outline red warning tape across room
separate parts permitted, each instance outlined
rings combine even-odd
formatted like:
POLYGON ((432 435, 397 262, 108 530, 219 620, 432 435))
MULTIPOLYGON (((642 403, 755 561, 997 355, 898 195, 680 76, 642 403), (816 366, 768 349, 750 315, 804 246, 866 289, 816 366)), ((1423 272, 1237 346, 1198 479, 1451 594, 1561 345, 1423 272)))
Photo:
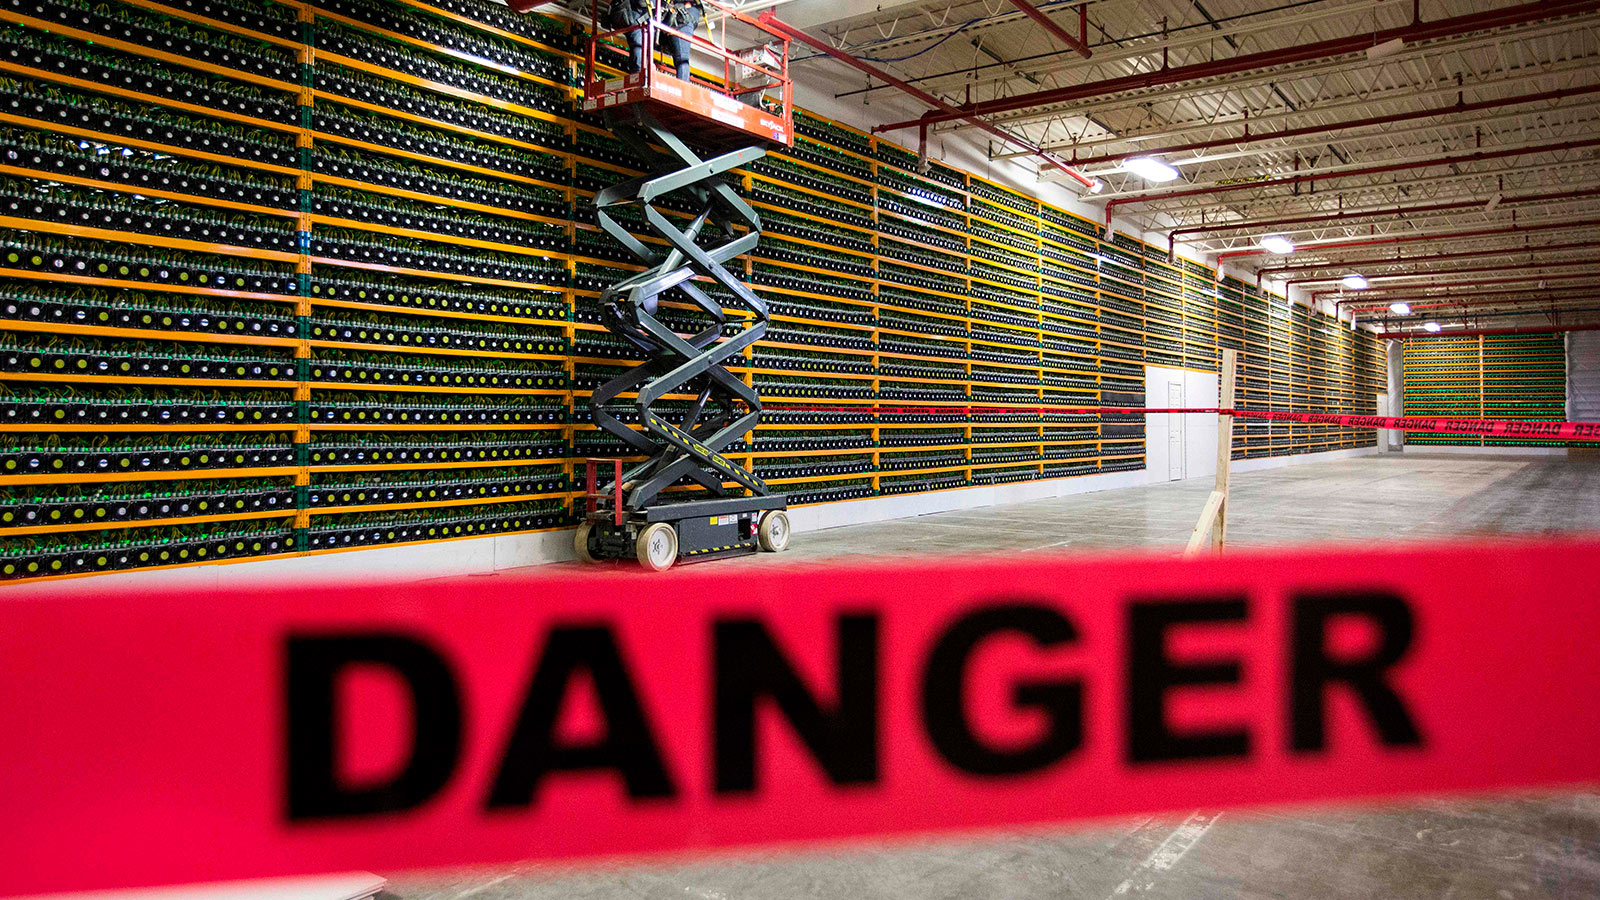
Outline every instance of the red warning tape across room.
POLYGON ((336 582, 312 576, 170 582, 95 579, 8 587, 0 601, 0 897, 335 871, 420 869, 546 861, 555 875, 585 861, 650 860, 755 847, 835 847, 839 842, 955 837, 1196 810, 1372 800, 1600 783, 1600 653, 1600 608, 1585 560, 1600 558, 1600 535, 1528 540, 1344 543, 1183 559, 1168 553, 1039 552, 1006 556, 856 557, 818 565, 704 565, 662 572, 548 567, 429 579, 387 563, 336 582))
POLYGON ((1218 414, 1240 418, 1347 427, 1461 434, 1479 437, 1600 442, 1600 423, 1471 418, 1363 416, 1249 409, 1203 408, 1156 408, 1101 406, 947 406, 897 407, 868 404, 837 406, 783 404, 764 406, 766 412, 871 412, 882 415, 970 415, 1018 413, 1105 414, 1218 414))

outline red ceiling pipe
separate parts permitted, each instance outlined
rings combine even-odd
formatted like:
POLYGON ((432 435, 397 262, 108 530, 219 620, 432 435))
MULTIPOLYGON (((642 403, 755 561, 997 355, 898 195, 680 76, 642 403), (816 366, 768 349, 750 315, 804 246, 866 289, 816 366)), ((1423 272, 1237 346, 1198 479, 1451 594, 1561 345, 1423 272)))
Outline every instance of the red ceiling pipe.
POLYGON ((1376 329, 1406 324, 1421 320, 1437 321, 1444 318, 1472 323, 1475 327, 1489 327, 1485 322, 1510 318, 1528 319, 1532 317, 1546 317, 1553 326, 1561 316, 1565 316, 1567 321, 1575 321, 1574 317, 1581 314, 1600 313, 1600 307, 1592 306, 1582 306, 1552 310, 1527 310, 1484 312, 1466 312, 1429 317, 1429 316, 1405 318, 1392 316, 1386 316, 1368 320, 1368 324, 1376 329))
MULTIPOLYGON (((1327 250, 1370 246, 1391 243, 1390 239, 1368 239, 1366 240, 1342 242, 1334 244, 1317 245, 1298 248, 1296 252, 1315 252, 1327 250)), ((1217 255, 1218 262, 1228 259, 1269 255, 1269 251, 1259 248, 1254 249, 1224 252, 1217 255)))
POLYGON ((1087 43, 1087 5, 1079 6, 1080 24, 1080 36, 1076 37, 1068 33, 1044 13, 1025 0, 1010 0, 1013 6, 1040 25, 1044 30, 1075 51, 1083 58, 1089 59, 1093 54, 1087 43))
MULTIPOLYGON (((1553 295, 1540 299, 1507 300, 1490 298, 1434 303, 1407 303, 1413 311, 1427 309, 1458 309, 1487 306, 1517 306, 1536 303, 1541 309, 1560 308, 1557 304, 1579 302, 1589 302, 1599 298, 1600 294, 1592 290, 1577 294, 1563 295, 1553 295)), ((1359 313, 1382 312, 1389 310, 1387 304, 1365 308, 1351 307, 1352 311, 1359 313)))
MULTIPOLYGON (((1381 278, 1450 275, 1506 271, 1506 265, 1475 267, 1429 271, 1405 275, 1373 276, 1372 281, 1381 278)), ((1587 266, 1600 268, 1600 257, 1574 260, 1563 260, 1535 263, 1539 268, 1560 268, 1576 266, 1587 266)), ((1329 281, 1329 278, 1307 278, 1290 280, 1284 282, 1289 285, 1329 281)), ((1521 280, 1539 280, 1540 275, 1521 276, 1521 280)))
POLYGON ((901 90, 938 110, 951 111, 987 132, 1014 146, 1029 152, 1090 189, 1098 183, 1032 143, 1012 135, 995 126, 959 112, 956 107, 870 64, 832 46, 779 19, 769 10, 759 14, 758 20, 768 27, 901 90))
MULTIPOLYGON (((1422 284, 1382 286, 1360 291, 1358 296, 1354 295, 1337 301, 1338 305, 1415 297, 1424 299, 1441 296, 1467 296, 1489 294, 1547 292, 1553 290, 1570 290, 1600 285, 1599 276, 1585 273, 1575 273, 1478 280, 1463 286, 1478 289, 1468 292, 1456 291, 1447 295, 1420 293, 1424 291, 1439 289, 1451 290, 1462 286, 1446 284, 1422 284), (1552 286, 1528 288, 1483 287, 1487 285, 1528 281, 1548 282, 1553 281, 1565 282, 1552 286), (1407 290, 1418 293, 1406 294, 1407 290)), ((1351 293, 1347 290, 1335 288, 1312 292, 1314 297, 1351 293)))
MULTIPOLYGON (((1410 43, 1456 36, 1477 31, 1515 27, 1561 16, 1592 12, 1600 8, 1600 0, 1540 0, 1530 3, 1340 38, 1172 68, 1163 69, 974 103, 927 116, 928 124, 1105 96, 1125 91, 1164 86, 1364 52, 1374 46, 1397 39, 1410 43)), ((920 119, 874 126, 873 133, 881 133, 924 124, 920 119)))
MULTIPOLYGON (((1465 239, 1498 235, 1555 230, 1563 230, 1600 225, 1600 219, 1542 224, 1529 226, 1513 225, 1500 228, 1484 229, 1428 235, 1411 235, 1364 239, 1323 244, 1309 245, 1298 249, 1307 253, 1317 253, 1325 251, 1370 246, 1415 243, 1439 243, 1465 239)), ((1218 261, 1240 257, 1262 255, 1268 252, 1258 248, 1250 250, 1232 251, 1217 254, 1218 261)))
POLYGON ((1269 133, 1250 133, 1248 119, 1244 123, 1245 133, 1240 136, 1094 156, 1074 157, 1074 162, 1080 166, 1122 161, 1132 158, 1242 145, 1339 131, 1354 128, 1363 128, 1437 116, 1461 114, 1510 106, 1554 100, 1600 92, 1600 84, 1546 91, 1512 97, 1466 103, 1459 100, 1454 104, 1416 111, 1360 119, 1337 123, 1286 129, 1269 133))
MULTIPOLYGON (((1226 231, 1268 229, 1276 226, 1342 222, 1350 220, 1383 217, 1399 217, 1424 213, 1484 207, 1486 200, 1471 200, 1359 212, 1346 212, 1186 227, 1169 232, 1169 240, 1181 235, 1226 231)), ((1580 190, 1545 193, 1503 198, 1499 205, 1506 206, 1600 196, 1600 187, 1580 190)))
POLYGON ((1211 185, 1150 196, 1121 197, 1107 201, 1106 208, 1108 217, 1114 207, 1128 204, 1224 193, 1285 185, 1295 185, 1331 179, 1345 178, 1490 160, 1495 159, 1600 146, 1600 137, 1530 147, 1488 151, 1477 150, 1467 153, 1357 168, 1343 171, 1293 175, 1250 182, 1211 185))
POLYGON ((1427 332, 1379 332, 1374 336, 1381 339, 1409 339, 1414 338, 1425 339, 1530 334, 1559 333, 1578 331, 1600 330, 1600 324, 1576 324, 1572 325, 1538 326, 1515 328, 1462 330, 1442 331, 1436 334, 1427 332))
MULTIPOLYGON (((1364 266, 1375 266, 1438 261, 1489 256, 1502 256, 1526 253, 1550 252, 1600 247, 1600 240, 1575 242, 1453 252, 1402 257, 1380 257, 1305 264, 1301 265, 1262 268, 1257 271, 1258 277, 1275 273, 1336 268, 1358 268, 1364 266)), ((1423 271, 1416 274, 1427 274, 1423 271)))
MULTIPOLYGON (((1470 286, 1476 288, 1493 285, 1534 282, 1564 282, 1553 287, 1539 289, 1569 289, 1589 286, 1596 275, 1588 273, 1573 273, 1569 274, 1543 274, 1474 280, 1470 286), (1569 283, 1575 281, 1582 283, 1578 284, 1569 283)), ((1362 302, 1396 296, 1389 291, 1418 291, 1430 289, 1449 289, 1456 285, 1433 283, 1424 283, 1372 288, 1359 292, 1362 296, 1354 296, 1337 301, 1336 305, 1362 302)), ((1331 295, 1351 293, 1343 288, 1329 288, 1310 292, 1313 298, 1321 298, 1331 295)), ((1504 289, 1492 288, 1497 291, 1504 289)))
POLYGON ((1366 303, 1369 308, 1385 308, 1393 302, 1406 301, 1449 300, 1453 299, 1468 300, 1490 297, 1496 298, 1529 295, 1538 295, 1532 300, 1502 301, 1507 302, 1533 302, 1540 298, 1556 296, 1558 291, 1584 291, 1600 289, 1600 281, 1591 283, 1569 284, 1559 285, 1553 288, 1502 289, 1490 289, 1485 291, 1438 294, 1412 293, 1393 294, 1370 291, 1361 291, 1364 296, 1347 298, 1336 301, 1336 308, 1350 303, 1353 310, 1366 303))
MULTIPOLYGON (((1571 274, 1539 274, 1475 280, 1470 286, 1477 287, 1500 284, 1537 282, 1568 282, 1576 280, 1593 279, 1596 275, 1589 273, 1575 273, 1571 274)), ((1420 290, 1430 288, 1449 288, 1451 284, 1425 284, 1397 285, 1386 288, 1379 288, 1360 292, 1368 296, 1350 298, 1336 302, 1336 307, 1345 303, 1370 302, 1376 292, 1394 290, 1420 290)), ((1311 292, 1311 298, 1318 299, 1329 295, 1345 293, 1344 289, 1331 288, 1311 292)), ((1556 289, 1576 287, 1580 285, 1560 284, 1556 289)))
MULTIPOLYGON (((1548 308, 1554 305, 1577 302, 1589 302, 1600 297, 1600 291, 1590 290, 1569 294, 1552 294, 1537 298, 1509 299, 1505 298, 1483 297, 1468 299, 1446 299, 1442 302, 1422 302, 1405 304, 1414 310, 1483 307, 1517 307, 1534 305, 1538 308, 1548 308)), ((1391 304, 1380 304, 1367 307, 1349 307, 1350 311, 1357 314, 1383 313, 1388 310, 1391 304)))

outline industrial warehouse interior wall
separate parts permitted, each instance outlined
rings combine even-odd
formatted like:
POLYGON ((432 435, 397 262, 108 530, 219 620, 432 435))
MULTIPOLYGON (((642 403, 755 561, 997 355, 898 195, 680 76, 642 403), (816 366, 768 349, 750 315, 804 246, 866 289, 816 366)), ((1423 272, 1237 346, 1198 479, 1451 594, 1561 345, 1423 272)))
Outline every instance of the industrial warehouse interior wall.
MULTIPOLYGON (((1404 345, 1404 407, 1406 416, 1518 419, 1540 421, 1561 421, 1566 417, 1565 348, 1562 334, 1525 334, 1429 338, 1407 341, 1404 345)), ((1454 434, 1407 432, 1405 442, 1420 447, 1563 447, 1564 442, 1497 438, 1481 438, 1454 434)))
MULTIPOLYGON (((0 204, 4 405, 0 577, 17 579, 333 552, 356 547, 547 531, 573 523, 573 465, 623 450, 585 421, 588 393, 624 365, 629 352, 597 323, 597 292, 631 270, 591 222, 593 191, 632 172, 624 149, 573 106, 579 56, 568 25, 478 0, 334 0, 318 5, 272 0, 19 0, 0 7, 0 204)), ((1133 470, 1143 467, 1143 417, 1042 412, 1040 405, 1139 404, 1145 364, 1215 370, 1219 347, 1241 348, 1243 406, 1370 413, 1384 375, 1377 341, 1193 262, 1178 263, 1126 236, 1102 243, 1093 223, 945 165, 919 176, 907 151, 815 117, 800 117, 797 146, 753 165, 739 180, 771 231, 743 271, 776 311, 770 336, 737 370, 768 398, 772 415, 734 454, 801 504, 1133 470)), ((1317 426, 1239 423, 1241 458, 1370 446, 1372 433, 1317 426)))
POLYGON ((1567 390, 1566 417, 1568 421, 1600 422, 1600 331, 1571 331, 1565 335, 1567 367, 1567 390))

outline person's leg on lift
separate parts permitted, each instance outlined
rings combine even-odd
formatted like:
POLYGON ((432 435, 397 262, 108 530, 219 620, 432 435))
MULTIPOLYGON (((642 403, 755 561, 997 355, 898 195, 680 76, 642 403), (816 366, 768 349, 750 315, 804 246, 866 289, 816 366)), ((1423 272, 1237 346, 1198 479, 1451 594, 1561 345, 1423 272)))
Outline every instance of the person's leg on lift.
POLYGON ((691 41, 676 35, 664 35, 667 45, 668 52, 674 63, 676 77, 687 82, 691 77, 690 55, 691 41))
MULTIPOLYGON (((614 29, 628 28, 649 22, 650 8, 646 0, 609 0, 606 20, 607 26, 614 29)), ((625 38, 628 50, 628 62, 624 70, 630 74, 641 71, 644 63, 644 54, 643 50, 644 38, 642 29, 634 28, 625 32, 625 38)))
MULTIPOLYGON (((690 55, 692 44, 688 38, 677 35, 665 35, 667 45, 666 49, 674 62, 677 78, 688 82, 691 78, 690 55)), ((698 3, 690 1, 675 4, 674 29, 691 36, 701 21, 701 9, 698 3)))
POLYGON ((628 65, 626 72, 630 74, 641 72, 643 64, 643 43, 642 32, 634 30, 626 33, 629 58, 628 65))

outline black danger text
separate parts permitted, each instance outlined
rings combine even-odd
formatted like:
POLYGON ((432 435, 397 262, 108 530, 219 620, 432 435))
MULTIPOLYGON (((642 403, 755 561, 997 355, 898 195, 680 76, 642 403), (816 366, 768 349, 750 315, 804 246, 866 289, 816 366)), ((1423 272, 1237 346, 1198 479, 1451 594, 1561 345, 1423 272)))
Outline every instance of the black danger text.
MULTIPOLYGON (((1169 710, 1172 695, 1194 687, 1225 688, 1242 684, 1241 660, 1215 657, 1199 662, 1176 659, 1171 643, 1188 629, 1249 626, 1252 606, 1246 596, 1156 599, 1127 603, 1120 658, 1113 669, 1092 668, 1087 674, 1016 676, 1004 701, 1013 709, 1030 711, 1047 724, 1024 743, 995 741, 972 719, 969 670, 977 653, 995 639, 1021 640, 1040 650, 1070 649, 1083 639, 1069 611, 1057 602, 1016 598, 976 603, 923 639, 914 713, 928 745, 956 776, 983 779, 1027 777, 1068 762, 1084 743, 1088 677, 1112 677, 1118 684, 1120 752, 1129 767, 1250 757, 1262 715, 1280 716, 1289 753, 1329 752, 1329 696, 1344 691, 1370 727, 1366 739, 1393 748, 1421 746, 1423 738, 1393 675, 1413 644, 1414 616, 1401 596, 1370 592, 1307 592, 1289 598, 1288 634, 1267 636, 1284 642, 1286 694, 1270 712, 1240 708, 1236 722, 1175 728, 1169 710), (1330 652, 1328 634, 1338 621, 1355 621, 1376 638, 1355 655, 1330 652)), ((667 801, 682 794, 685 778, 666 764, 663 728, 707 728, 711 750, 706 781, 720 795, 748 794, 762 787, 759 717, 778 715, 825 779, 838 786, 869 786, 881 780, 884 737, 880 662, 885 634, 881 616, 859 612, 834 616, 831 679, 809 685, 766 624, 756 617, 709 620, 709 683, 676 688, 705 693, 705 722, 653 722, 641 701, 640 685, 611 625, 592 622, 546 627, 518 703, 494 733, 503 737, 491 772, 471 776, 484 782, 481 804, 488 811, 528 809, 565 773, 607 771, 639 802, 667 801), (580 740, 562 736, 558 724, 573 681, 587 678, 604 729, 580 740)), ((283 642, 285 810, 290 822, 306 822, 394 813, 426 804, 462 773, 463 685, 447 652, 417 636, 380 630, 288 634, 283 642), (411 697, 410 742, 401 764, 376 782, 349 783, 340 776, 341 734, 354 711, 340 708, 338 681, 355 667, 383 667, 400 678, 411 697)))

